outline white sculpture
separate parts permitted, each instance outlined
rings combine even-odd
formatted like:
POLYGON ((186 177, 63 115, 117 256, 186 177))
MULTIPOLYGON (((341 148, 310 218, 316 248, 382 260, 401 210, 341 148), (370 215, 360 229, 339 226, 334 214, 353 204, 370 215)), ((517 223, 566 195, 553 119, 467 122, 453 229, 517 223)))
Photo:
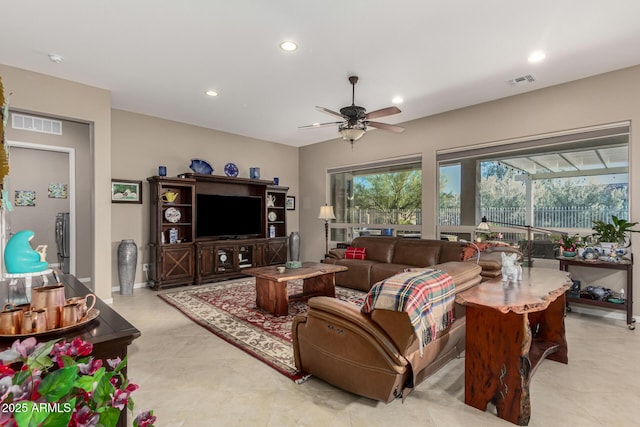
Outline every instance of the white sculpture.
POLYGON ((508 254, 502 251, 502 283, 514 282, 518 282, 522 281, 522 267, 517 262, 518 254, 516 253, 508 254))

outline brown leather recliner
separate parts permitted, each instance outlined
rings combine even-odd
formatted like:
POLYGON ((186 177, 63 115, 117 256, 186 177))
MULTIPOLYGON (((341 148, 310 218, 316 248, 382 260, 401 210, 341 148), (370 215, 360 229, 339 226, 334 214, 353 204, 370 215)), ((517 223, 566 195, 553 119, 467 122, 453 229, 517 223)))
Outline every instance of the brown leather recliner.
MULTIPOLYGON (((370 315, 362 313, 357 305, 328 297, 310 298, 308 312, 294 318, 292 326, 295 364, 300 371, 311 374, 344 390, 373 399, 388 402, 409 392, 419 383, 465 350, 465 330, 464 307, 455 304, 456 319, 452 325, 437 334, 436 339, 427 344, 420 355, 419 343, 406 313, 386 310, 373 310, 370 315)), ((481 269, 478 265, 467 262, 448 262, 432 266, 451 274, 458 293, 476 285, 481 281, 481 269)))

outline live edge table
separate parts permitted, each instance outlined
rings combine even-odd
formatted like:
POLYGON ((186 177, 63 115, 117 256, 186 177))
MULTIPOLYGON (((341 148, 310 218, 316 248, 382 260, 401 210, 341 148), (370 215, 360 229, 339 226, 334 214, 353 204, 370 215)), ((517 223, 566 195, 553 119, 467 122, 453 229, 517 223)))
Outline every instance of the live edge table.
POLYGON ((288 314, 288 305, 289 301, 305 299, 315 296, 326 296, 335 297, 335 273, 348 270, 346 266, 309 262, 304 262, 301 268, 286 269, 284 273, 278 273, 276 266, 259 267, 244 269, 243 273, 256 277, 256 305, 262 309, 277 316, 283 316, 288 314), (287 281, 303 279, 303 292, 299 294, 287 295, 287 281))
MULTIPOLYGON (((92 354, 95 358, 108 359, 119 357, 123 360, 127 353, 127 347, 137 338, 141 335, 140 331, 101 300, 97 298, 94 308, 99 310, 100 314, 97 318, 83 325, 60 332, 53 332, 36 336, 39 342, 44 342, 62 337, 68 341, 79 338, 94 345, 92 354)), ((71 275, 59 275, 60 282, 65 285, 66 298, 86 295, 92 291, 71 275)), ((11 346, 15 339, 11 338, 0 338, 0 351, 11 346)), ((119 427, 127 426, 126 417, 126 411, 122 411, 118 424, 119 427)), ((2 302, 6 302, 7 295, 0 295, 2 302)), ((7 290, 5 284, 2 289, 6 294, 7 290)))
POLYGON ((524 268, 522 281, 503 283, 500 278, 492 279, 456 296, 456 301, 466 306, 465 396, 465 403, 485 412, 488 402, 495 404, 499 417, 518 425, 528 425, 531 413, 529 390, 529 384, 537 367, 546 358, 563 363, 568 363, 567 346, 564 323, 565 293, 572 283, 567 273, 557 270, 537 268, 524 268))

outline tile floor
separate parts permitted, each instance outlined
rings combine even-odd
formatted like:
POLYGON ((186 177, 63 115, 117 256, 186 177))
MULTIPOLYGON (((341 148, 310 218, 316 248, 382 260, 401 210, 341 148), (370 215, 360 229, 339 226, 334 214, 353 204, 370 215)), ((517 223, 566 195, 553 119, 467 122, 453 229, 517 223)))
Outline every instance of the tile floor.
MULTIPOLYGON (((385 404, 346 393, 314 378, 299 385, 197 325, 157 297, 157 292, 147 289, 136 289, 131 297, 114 294, 113 307, 137 327, 143 334, 129 347, 129 376, 141 387, 134 395, 137 410, 154 409, 158 418, 157 427, 221 426, 323 426, 341 427, 406 425, 419 426, 508 426, 512 424, 497 418, 492 405, 485 413, 464 404, 464 359, 455 360, 417 387, 404 402, 398 400, 385 404)), ((637 426, 640 422, 640 365, 635 358, 640 356, 640 329, 630 332, 624 322, 571 312, 566 319, 569 359, 568 366, 547 360, 538 369, 530 386, 532 414, 529 426, 637 426)))

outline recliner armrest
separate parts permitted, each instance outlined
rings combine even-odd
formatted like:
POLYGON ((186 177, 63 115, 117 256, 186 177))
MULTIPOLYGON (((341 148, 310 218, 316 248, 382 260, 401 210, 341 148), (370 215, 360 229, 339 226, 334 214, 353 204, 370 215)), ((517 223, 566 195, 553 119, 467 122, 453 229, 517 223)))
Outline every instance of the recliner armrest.
POLYGON ((375 340, 388 356, 394 363, 405 366, 408 362, 398 350, 393 342, 382 329, 373 322, 368 315, 362 313, 359 307, 351 303, 334 298, 320 296, 309 299, 309 311, 306 317, 315 316, 333 322, 338 322, 344 326, 351 325, 362 330, 375 340))

